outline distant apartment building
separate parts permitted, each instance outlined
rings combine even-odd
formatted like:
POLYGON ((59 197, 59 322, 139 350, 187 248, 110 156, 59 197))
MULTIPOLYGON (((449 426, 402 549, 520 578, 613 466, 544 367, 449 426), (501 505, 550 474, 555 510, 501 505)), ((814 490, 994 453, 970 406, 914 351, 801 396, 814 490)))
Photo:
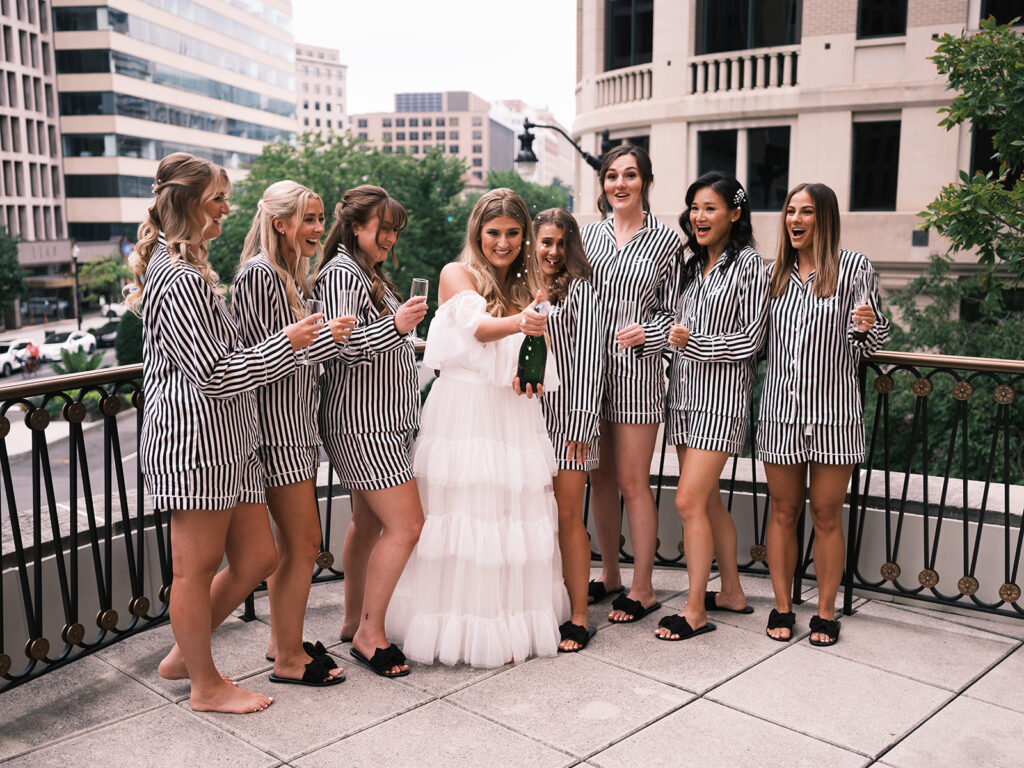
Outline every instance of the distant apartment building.
POLYGON ((491 103, 474 94, 466 91, 395 94, 395 112, 351 115, 351 133, 380 147, 385 152, 402 152, 421 158, 431 147, 439 146, 447 156, 463 158, 468 168, 467 181, 470 186, 482 184, 489 170, 507 170, 512 168, 515 150, 515 132, 491 117, 491 103))
MULTIPOLYGON (((67 261, 70 257, 59 139, 53 29, 51 23, 51 8, 48 0, 1 0, 0 5, 0 151, 3 155, 0 170, 0 225, 19 238, 19 262, 31 272, 47 272, 47 265, 67 261)), ((29 281, 35 288, 55 290, 64 286, 61 275, 43 276, 29 281)))
MULTIPOLYGON (((574 162, 576 151, 568 141, 555 130, 539 128, 533 131, 534 139, 532 147, 537 159, 537 166, 532 176, 525 180, 546 186, 552 184, 556 179, 566 186, 571 186, 573 178, 574 162)), ((557 121, 552 113, 546 108, 534 108, 519 100, 496 101, 492 106, 491 115, 494 119, 512 129, 517 139, 523 131, 524 120, 529 119, 531 123, 548 126, 555 126, 568 134, 568 130, 557 121)), ((515 151, 518 153, 518 142, 515 151)))
POLYGON ((124 235, 133 240, 151 199, 151 188, 159 159, 170 153, 183 150, 225 166, 233 180, 244 176, 243 166, 257 158, 266 143, 293 137, 296 131, 296 52, 291 30, 291 3, 286 0, 116 0, 112 3, 84 3, 74 0, 53 0, 57 80, 67 202, 67 234, 80 241, 105 241, 104 249, 124 235))
MULTIPOLYGON (((781 207, 788 189, 802 181, 823 181, 836 191, 842 213, 842 245, 864 251, 881 267, 883 284, 895 285, 920 272, 930 255, 947 249, 935 233, 920 232, 917 214, 961 171, 987 166, 991 153, 990 138, 964 124, 949 132, 938 125, 940 109, 953 97, 931 60, 937 35, 978 28, 979 18, 991 14, 1003 22, 1023 13, 1020 0, 693 0, 577 0, 577 115, 573 132, 588 151, 599 154, 601 130, 610 129, 612 139, 633 141, 650 149, 655 178, 651 199, 655 213, 674 226, 688 185, 706 170, 721 169, 735 175, 748 189, 756 235, 763 256, 774 255, 781 207)), ((596 219, 597 177, 589 167, 576 163, 577 214, 585 221, 596 219)))
POLYGON ((299 132, 342 133, 347 125, 347 66, 340 63, 340 54, 338 50, 296 43, 296 65, 297 81, 296 102, 299 132))

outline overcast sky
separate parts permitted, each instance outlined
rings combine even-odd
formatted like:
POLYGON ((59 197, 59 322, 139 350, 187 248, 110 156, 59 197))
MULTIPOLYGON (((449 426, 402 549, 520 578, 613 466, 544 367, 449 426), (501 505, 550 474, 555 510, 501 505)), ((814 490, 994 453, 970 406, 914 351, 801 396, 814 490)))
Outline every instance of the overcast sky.
POLYGON ((292 0, 293 32, 296 42, 338 48, 347 70, 349 113, 392 111, 396 92, 469 90, 490 101, 502 99, 520 99, 534 107, 548 106, 560 122, 569 127, 575 115, 575 46, 576 2, 570 0, 333 0, 292 0))

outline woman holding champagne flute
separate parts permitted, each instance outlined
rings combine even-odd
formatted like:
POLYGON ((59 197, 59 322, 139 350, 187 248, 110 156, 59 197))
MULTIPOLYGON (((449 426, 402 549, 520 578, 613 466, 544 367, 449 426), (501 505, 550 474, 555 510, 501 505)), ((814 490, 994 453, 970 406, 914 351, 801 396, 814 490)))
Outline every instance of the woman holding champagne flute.
POLYGON ((595 603, 623 589, 619 567, 620 493, 624 500, 634 554, 633 580, 628 595, 621 594, 613 601, 610 622, 635 622, 659 607, 652 583, 659 517, 650 485, 650 466, 660 422, 664 419, 665 379, 661 358, 675 310, 675 280, 681 261, 681 239, 650 212, 649 193, 653 180, 650 158, 643 148, 624 143, 605 154, 599 174, 602 189, 597 206, 608 218, 584 227, 582 235, 588 259, 593 267, 593 284, 601 303, 605 348, 604 390, 600 428, 600 466, 591 473, 592 506, 602 565, 601 579, 590 582, 588 593, 595 603))
MULTIPOLYGON (((330 320, 330 333, 322 333, 312 347, 296 353, 300 363, 295 374, 256 390, 261 441, 257 451, 264 468, 268 506, 275 523, 279 565, 268 581, 271 617, 271 636, 266 658, 275 661, 270 681, 317 686, 332 685, 343 681, 345 677, 320 643, 303 643, 302 631, 312 569, 321 544, 320 522, 315 492, 315 478, 319 462, 319 439, 316 421, 317 389, 317 362, 338 356, 339 342, 347 341, 355 322, 354 316, 330 320)), ((245 241, 231 301, 246 345, 254 345, 295 320, 324 309, 307 296, 311 293, 310 270, 320 260, 325 211, 320 197, 307 188, 287 179, 266 188, 245 241)))
POLYGON ((411 463, 412 438, 418 425, 419 391, 414 347, 409 335, 424 318, 427 308, 425 295, 402 302, 382 265, 390 256, 395 264, 394 247, 408 220, 405 209, 382 188, 364 184, 346 191, 334 211, 335 219, 327 240, 324 263, 315 280, 315 296, 324 302, 328 317, 354 313, 358 322, 339 358, 325 362, 319 413, 320 435, 341 483, 352 491, 352 519, 344 541, 342 558, 345 575, 345 614, 341 630, 342 641, 352 641, 351 656, 381 676, 396 677, 409 674, 403 653, 386 639, 384 619, 394 587, 418 539, 424 518, 411 463))
POLYGON ((842 508, 854 465, 865 458, 863 411, 857 376, 859 361, 879 348, 888 337, 889 321, 880 313, 875 272, 866 256, 840 248, 840 215, 835 192, 822 183, 801 183, 790 191, 783 207, 776 261, 769 267, 770 299, 766 373, 757 434, 758 457, 763 461, 772 505, 766 536, 768 564, 776 600, 765 630, 775 641, 790 641, 795 621, 790 592, 798 554, 796 530, 807 493, 815 535, 814 562, 819 595, 816 614, 810 619, 810 644, 824 646, 839 642, 840 624, 835 618, 835 601, 843 572, 845 547, 842 528, 842 508))
POLYGON ((722 503, 718 480, 730 454, 741 454, 748 432, 751 388, 755 377, 755 359, 764 342, 768 300, 766 268, 759 254, 754 249, 749 203, 744 188, 732 177, 714 170, 701 176, 686 190, 686 206, 679 219, 691 255, 681 271, 680 318, 670 329, 669 342, 676 350, 671 366, 666 424, 667 442, 677 446, 680 474, 675 503, 683 524, 685 553, 689 584, 687 602, 681 614, 662 617, 656 635, 662 640, 684 640, 716 629, 707 619, 707 611, 751 612, 738 577, 736 529, 728 510, 722 503), (720 592, 706 592, 713 559, 717 559, 722 587, 720 592))

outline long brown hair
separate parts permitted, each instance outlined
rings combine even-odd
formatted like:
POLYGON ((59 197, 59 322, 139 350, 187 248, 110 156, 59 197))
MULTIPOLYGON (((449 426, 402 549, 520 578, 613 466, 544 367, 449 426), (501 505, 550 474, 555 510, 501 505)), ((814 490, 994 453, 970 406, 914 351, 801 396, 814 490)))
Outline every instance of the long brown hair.
POLYGON ((158 244, 158 238, 161 233, 165 236, 167 250, 171 257, 191 265, 197 269, 215 292, 222 296, 224 289, 209 262, 207 242, 200 240, 211 220, 204 206, 223 189, 227 193, 231 186, 225 169, 206 160, 183 152, 169 154, 160 161, 152 189, 156 199, 148 209, 146 220, 140 225, 133 253, 129 260, 134 282, 124 288, 125 303, 132 312, 141 316, 144 289, 143 284, 148 263, 158 244))
POLYGON ((813 291, 816 298, 829 298, 836 292, 839 268, 840 219, 838 202, 834 191, 823 183, 801 183, 790 190, 783 206, 780 221, 778 246, 770 288, 770 297, 777 298, 784 293, 798 255, 790 240, 786 225, 786 214, 793 196, 802 190, 807 192, 813 204, 815 221, 811 249, 814 261, 815 278, 813 291))
MULTIPOLYGON (((289 221, 297 217, 301 222, 312 200, 320 201, 320 196, 308 188, 293 181, 283 180, 268 186, 257 205, 257 211, 245 239, 240 260, 240 266, 262 253, 284 284, 287 302, 296 320, 302 319, 306 313, 303 298, 311 294, 309 278, 311 265, 304 262, 297 242, 298 228, 290 246, 296 257, 294 263, 289 265, 285 260, 282 246, 283 234, 274 229, 274 218, 289 221)), ((318 242, 316 255, 313 260, 313 269, 317 267, 322 256, 322 250, 318 242)))
MULTIPOLYGON (((573 216, 566 210, 559 208, 551 208, 540 212, 534 218, 533 223, 535 238, 539 237, 540 228, 545 225, 552 225, 560 229, 564 240, 564 256, 562 268, 548 287, 548 300, 554 303, 562 301, 567 294, 569 284, 573 279, 590 280, 592 276, 592 268, 586 256, 578 224, 573 216)), ((535 243, 531 265, 539 277, 543 274, 540 268, 538 251, 535 243)))
POLYGON ((497 318, 522 310, 532 302, 540 285, 539 271, 532 268, 534 264, 534 238, 528 208, 520 196, 509 188, 497 188, 486 193, 476 202, 467 224, 466 241, 457 262, 463 265, 470 274, 480 293, 485 299, 488 313, 497 318), (487 222, 505 216, 513 219, 522 227, 523 237, 519 253, 508 269, 504 280, 500 280, 495 270, 483 253, 481 245, 481 234, 487 222))
POLYGON ((624 155, 632 155, 636 161, 642 184, 641 195, 643 211, 650 212, 649 190, 654 179, 651 161, 648 152, 641 147, 628 143, 624 143, 613 148, 604 155, 599 172, 599 182, 600 192, 597 202, 597 206, 600 212, 606 217, 611 213, 612 209, 604 190, 604 181, 612 163, 624 155))
MULTIPOLYGON (((345 192, 334 210, 334 221, 324 248, 324 259, 321 269, 338 253, 339 246, 343 247, 371 279, 370 297, 373 305, 381 315, 388 314, 390 310, 384 300, 387 287, 397 297, 401 297, 391 279, 384 270, 382 263, 372 262, 360 249, 353 225, 366 226, 374 217, 378 217, 378 244, 381 226, 393 228, 397 237, 408 226, 408 215, 403 206, 380 187, 372 185, 360 185, 345 192)), ((397 257, 394 246, 391 250, 392 264, 397 267, 397 257)))

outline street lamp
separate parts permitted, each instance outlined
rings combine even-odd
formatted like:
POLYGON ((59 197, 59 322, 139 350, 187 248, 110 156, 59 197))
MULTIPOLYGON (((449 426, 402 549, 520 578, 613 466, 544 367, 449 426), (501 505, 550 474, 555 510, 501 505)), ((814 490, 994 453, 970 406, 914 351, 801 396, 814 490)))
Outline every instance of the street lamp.
POLYGON ((520 150, 514 162, 521 175, 526 176, 532 176, 538 161, 532 147, 535 136, 530 131, 534 128, 541 128, 554 130, 566 138, 581 155, 586 163, 596 171, 600 170, 603 156, 612 147, 608 129, 602 130, 601 155, 597 157, 584 150, 563 130, 558 126, 532 123, 529 119, 525 119, 523 125, 523 133, 519 134, 520 150))
POLYGON ((79 287, 78 260, 80 253, 80 249, 76 242, 72 239, 71 257, 75 288, 74 303, 77 325, 77 330, 81 330, 82 317, 79 287))

